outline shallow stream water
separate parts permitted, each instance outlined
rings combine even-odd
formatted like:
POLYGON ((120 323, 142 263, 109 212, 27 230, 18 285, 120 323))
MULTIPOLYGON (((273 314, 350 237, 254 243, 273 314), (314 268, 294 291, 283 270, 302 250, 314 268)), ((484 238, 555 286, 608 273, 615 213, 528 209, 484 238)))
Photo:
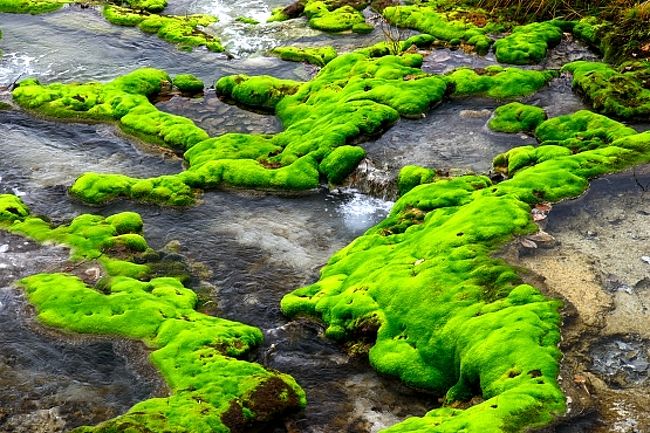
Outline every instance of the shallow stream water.
MULTIPOLYGON (((47 215, 54 223, 64 223, 82 212, 108 214, 129 209, 141 213, 145 222, 145 234, 152 247, 165 251, 168 258, 185 261, 193 272, 195 289, 212 302, 205 304, 210 313, 260 327, 267 339, 253 356, 267 366, 293 375, 308 393, 308 408, 290 419, 276 431, 372 433, 412 415, 421 415, 437 405, 437 400, 375 374, 365 359, 350 358, 341 346, 323 337, 323 326, 315 322, 289 321, 279 311, 279 299, 290 290, 313 282, 329 256, 383 218, 393 204, 380 191, 370 195, 351 189, 323 190, 297 195, 276 195, 227 190, 205 193, 195 207, 179 210, 121 202, 98 208, 86 207, 67 196, 66 189, 77 176, 85 171, 116 172, 138 176, 153 176, 181 171, 182 160, 124 138, 114 126, 70 124, 41 120, 16 110, 0 111, 0 191, 19 194, 35 214, 47 215)), ((222 20, 207 30, 220 35, 233 58, 199 49, 190 54, 136 29, 109 25, 96 10, 72 6, 46 16, 0 15, 1 41, 0 88, 30 74, 44 81, 104 81, 144 65, 166 69, 170 74, 193 73, 210 84, 223 75, 235 73, 262 74, 307 81, 316 71, 312 66, 286 62, 262 55, 271 47, 291 43, 312 45, 331 44, 343 50, 381 40, 380 34, 328 36, 307 28, 303 19, 254 27, 234 22, 239 15, 263 20, 282 0, 252 0, 239 2, 170 0, 169 13, 212 13, 222 20)), ((164 392, 164 385, 147 363, 144 349, 137 344, 109 339, 94 339, 60 334, 39 326, 15 282, 21 276, 65 266, 67 252, 61 248, 39 246, 18 237, 0 233, 0 431, 57 432, 115 416, 141 400, 164 392)), ((419 120, 401 120, 379 139, 364 144, 370 162, 390 180, 402 165, 418 163, 443 170, 488 172, 492 157, 514 146, 535 142, 530 136, 495 134, 484 126, 498 102, 473 98, 446 102, 419 120)), ((228 132, 274 133, 282 129, 276 117, 246 111, 221 102, 210 89, 202 98, 176 97, 158 104, 160 109, 187 116, 212 135, 228 132)), ((547 88, 528 99, 554 115, 565 114, 585 107, 572 93, 566 77, 560 77, 547 88)), ((458 66, 484 67, 495 60, 448 50, 437 50, 427 55, 424 70, 440 73, 458 66)), ((552 58, 590 58, 584 47, 564 43, 552 58)))

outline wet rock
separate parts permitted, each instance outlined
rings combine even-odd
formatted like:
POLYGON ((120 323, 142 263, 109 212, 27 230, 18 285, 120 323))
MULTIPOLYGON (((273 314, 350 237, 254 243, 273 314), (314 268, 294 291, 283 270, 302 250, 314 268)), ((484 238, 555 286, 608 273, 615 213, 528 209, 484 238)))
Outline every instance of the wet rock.
POLYGON ((618 336, 598 342, 592 348, 590 352, 592 359, 591 370, 598 374, 607 382, 614 386, 623 388, 643 384, 647 382, 650 374, 650 353, 648 341, 632 337, 628 337, 618 336))

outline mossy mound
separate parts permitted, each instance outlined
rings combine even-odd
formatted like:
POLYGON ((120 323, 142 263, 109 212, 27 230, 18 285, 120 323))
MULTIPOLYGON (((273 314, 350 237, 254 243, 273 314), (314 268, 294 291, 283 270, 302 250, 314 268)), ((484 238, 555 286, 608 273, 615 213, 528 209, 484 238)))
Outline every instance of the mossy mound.
POLYGON ((483 54, 487 53, 493 41, 486 33, 496 30, 493 25, 479 27, 467 20, 463 14, 445 12, 438 10, 435 6, 423 5, 413 5, 409 6, 393 6, 383 9, 383 16, 393 25, 417 30, 454 45, 459 45, 461 42, 469 46, 473 46, 478 53, 483 54))
POLYGON ((38 14, 49 13, 58 10, 65 5, 74 1, 75 0, 0 0, 0 13, 31 14, 35 15, 38 14))
POLYGON ((137 12, 133 9, 109 5, 104 7, 103 15, 112 24, 131 27, 137 27, 144 32, 154 34, 166 41, 177 45, 180 49, 190 51, 194 48, 203 46, 214 52, 221 52, 225 50, 219 40, 213 36, 200 30, 200 27, 204 27, 216 22, 218 18, 208 15, 194 15, 180 16, 151 14, 144 12, 137 12))
MULTIPOLYGON (((514 269, 491 255, 516 236, 537 231, 530 214, 531 207, 543 201, 555 201, 578 196, 587 189, 591 177, 650 162, 650 133, 637 132, 591 111, 544 121, 537 129, 541 138, 551 136, 555 141, 516 148, 496 158, 494 164, 510 178, 497 184, 482 176, 420 179, 433 182, 415 187, 396 202, 388 218, 332 256, 315 284, 296 290, 282 299, 282 310, 290 316, 305 314, 320 317, 328 324, 326 335, 341 340, 377 336, 369 355, 371 364, 381 373, 397 376, 408 385, 431 390, 445 397, 445 407, 433 410, 422 418, 411 418, 384 431, 393 433, 423 431, 450 432, 501 432, 522 431, 546 426, 565 411, 565 400, 558 384, 560 327, 559 302, 546 298, 535 288, 521 282, 514 269), (469 400, 478 395, 481 402, 461 411, 455 402, 469 400), (577 149, 571 145, 577 139, 590 140, 593 136, 594 144, 577 149), (591 129, 617 130, 605 140, 591 129)), ((431 175, 424 170, 409 169, 411 178, 431 175)))
POLYGON ((250 25, 255 25, 259 24, 259 21, 250 17, 240 16, 236 18, 236 21, 239 22, 250 25))
POLYGON ((141 234, 143 225, 139 215, 131 212, 117 214, 106 218, 94 215, 80 215, 68 225, 53 227, 43 220, 29 215, 25 206, 13 195, 0 195, 0 228, 29 237, 40 242, 53 242, 71 247, 71 260, 78 262, 97 261, 101 278, 92 286, 73 275, 59 273, 33 275, 20 281, 41 323, 68 331, 99 335, 115 335, 142 340, 151 350, 150 359, 166 380, 172 392, 171 397, 150 399, 136 404, 125 414, 92 427, 79 427, 76 432, 142 431, 157 432, 177 431, 220 432, 238 431, 248 424, 267 421, 290 409, 296 409, 305 405, 305 394, 290 376, 264 369, 261 365, 240 360, 251 348, 262 341, 262 331, 253 327, 196 312, 197 295, 174 277, 150 278, 148 264, 136 264, 131 261, 137 258, 140 263, 151 251, 141 234))
POLYGON ((514 102, 498 107, 495 111, 493 116, 488 123, 488 127, 494 131, 507 133, 528 132, 534 131, 537 126, 547 119, 546 113, 542 108, 534 106, 514 102))
POLYGON ((557 71, 547 70, 543 71, 527 70, 512 67, 506 68, 499 66, 490 66, 484 69, 458 68, 445 76, 454 86, 453 96, 485 96, 501 100, 514 99, 535 93, 552 79, 558 76, 557 71))
POLYGON ((562 30, 555 21, 545 21, 547 22, 533 23, 515 27, 511 34, 497 41, 494 45, 495 54, 498 61, 503 63, 518 64, 540 63, 546 56, 549 48, 553 47, 560 43, 563 34, 562 30))
POLYGON ((157 13, 161 12, 166 8, 167 4, 167 0, 127 0, 125 3, 132 9, 139 11, 144 11, 152 13, 157 13))
POLYGON ((419 185, 432 182, 436 177, 436 172, 431 169, 414 165, 406 165, 400 171, 398 177, 398 191, 400 195, 404 195, 412 189, 419 185))
POLYGON ((271 53, 278 56, 283 60, 297 62, 306 62, 321 67, 327 64, 337 56, 336 50, 331 46, 311 48, 304 48, 298 47, 287 46, 274 48, 271 53))
MULTIPOLYGON (((220 94, 242 104, 275 111, 286 130, 276 135, 227 134, 208 139, 208 135, 189 120, 158 111, 143 95, 128 94, 120 86, 132 81, 131 74, 106 84, 53 84, 45 87, 32 80, 23 81, 14 92, 14 98, 23 106, 49 115, 98 120, 119 120, 122 129, 147 141, 186 151, 185 155, 189 168, 180 174, 149 179, 134 179, 126 176, 88 173, 80 177, 70 189, 72 194, 90 203, 101 203, 119 196, 171 205, 188 205, 194 200, 192 188, 212 188, 223 184, 240 187, 267 189, 304 190, 319 187, 321 180, 336 183, 354 169, 353 162, 360 159, 362 149, 340 151, 327 159, 337 148, 361 141, 380 134, 402 116, 418 117, 444 98, 448 85, 446 78, 424 74, 420 68, 422 57, 418 55, 390 56, 374 58, 358 53, 350 53, 336 58, 326 65, 315 78, 305 84, 267 77, 228 76, 220 79, 216 86, 220 94)), ((154 75, 159 83, 170 79, 158 70, 154 75)))
POLYGON ((352 31, 358 33, 368 33, 373 30, 373 26, 367 23, 364 16, 360 11, 369 5, 370 1, 362 0, 299 0, 287 7, 274 9, 268 22, 278 21, 282 21, 303 15, 307 17, 308 25, 315 29, 327 32, 335 32, 352 31))
POLYGON ((180 74, 175 76, 172 82, 175 87, 181 92, 189 95, 193 95, 198 94, 203 92, 205 86, 203 82, 192 74, 180 74))
POLYGON ((573 88, 579 92, 593 107, 597 111, 604 114, 624 119, 637 118, 650 118, 650 61, 634 62, 625 63, 617 67, 611 66, 606 63, 582 61, 577 61, 565 65, 562 70, 573 73, 573 88))

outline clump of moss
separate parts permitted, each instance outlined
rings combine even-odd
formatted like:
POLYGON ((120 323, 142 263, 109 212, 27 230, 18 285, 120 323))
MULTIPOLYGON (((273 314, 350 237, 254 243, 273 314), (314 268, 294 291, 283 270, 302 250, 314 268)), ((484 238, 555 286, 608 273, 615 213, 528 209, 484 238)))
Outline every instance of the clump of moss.
POLYGON ((498 107, 495 111, 493 116, 488 123, 488 127, 494 131, 507 133, 528 132, 534 131, 537 126, 547 119, 546 113, 542 108, 534 106, 522 104, 518 102, 514 102, 498 107))
POLYGON ((180 74, 175 76, 172 82, 177 89, 183 93, 190 95, 195 95, 203 92, 204 88, 204 83, 198 78, 191 74, 180 74))
POLYGON ((236 20, 238 22, 245 23, 243 24, 255 25, 260 24, 258 23, 260 22, 255 19, 250 17, 240 16, 241 17, 237 17, 236 20))
POLYGON ((0 13, 30 14, 34 15, 53 12, 59 9, 65 5, 74 1, 75 0, 0 0, 0 13))
MULTIPOLYGON (((381 133, 401 117, 418 117, 445 97, 449 85, 444 78, 427 74, 420 69, 422 57, 418 55, 390 56, 372 58, 360 53, 351 53, 337 57, 327 64, 314 79, 306 83, 299 83, 267 77, 230 76, 221 78, 216 84, 219 94, 246 105, 275 111, 286 129, 277 135, 229 134, 211 138, 187 119, 158 111, 143 94, 128 93, 122 88, 133 81, 131 74, 106 84, 55 84, 44 86, 32 80, 24 80, 14 92, 14 98, 23 106, 53 116, 71 116, 104 121, 119 120, 122 129, 149 142, 162 144, 185 153, 188 169, 180 174, 149 179, 137 179, 119 175, 88 173, 81 176, 69 190, 72 194, 90 203, 100 203, 119 197, 123 197, 172 205, 192 204, 194 188, 212 188, 223 184, 245 188, 303 190, 318 187, 322 179, 334 182, 347 176, 361 157, 362 149, 354 147, 336 151, 339 147, 362 141, 381 133)), ((150 72, 158 86, 169 79, 162 71, 150 72)))
MULTIPOLYGON (((76 84, 61 84, 41 85, 38 81, 29 79, 21 81, 13 93, 14 100, 23 107, 51 117, 105 122, 118 121, 121 128, 126 132, 150 142, 168 147, 175 150, 182 151, 203 140, 208 138, 208 134, 188 119, 159 111, 148 99, 159 94, 171 81, 170 77, 163 71, 150 68, 141 68, 105 84, 98 83, 76 84)), ((118 184, 125 182, 121 180, 118 184)))
POLYGON ((150 250, 141 234, 143 225, 139 215, 131 212, 121 213, 106 218, 94 215, 80 215, 68 225, 52 227, 42 219, 31 216, 23 203, 16 196, 0 195, 0 228, 29 237, 40 242, 55 242, 71 248, 71 260, 78 262, 97 261, 102 268, 101 277, 94 287, 74 275, 58 273, 33 275, 19 281, 36 310, 38 319, 44 324, 69 331, 99 335, 115 335, 142 340, 151 350, 150 359, 160 371, 171 389, 170 397, 150 399, 137 404, 124 414, 93 427, 79 427, 75 432, 138 431, 227 431, 241 426, 236 423, 266 422, 289 409, 296 409, 305 405, 305 394, 290 376, 264 369, 261 365, 236 359, 241 357, 262 341, 262 331, 253 327, 196 312, 197 294, 182 285, 178 278, 166 276, 151 278, 147 264, 136 264, 130 261, 150 250))
POLYGON ((548 70, 542 71, 518 69, 513 67, 505 68, 498 66, 490 66, 484 69, 458 68, 445 76, 454 86, 454 96, 485 96, 502 100, 523 97, 534 93, 559 74, 555 71, 548 70))
POLYGON ((358 33, 368 33, 373 30, 373 26, 367 23, 364 16, 360 11, 367 7, 370 2, 365 0, 300 0, 286 7, 273 9, 271 18, 267 21, 282 21, 303 15, 307 17, 309 26, 313 28, 327 32, 335 32, 352 31, 358 33))
POLYGON ((157 13, 161 12, 166 8, 167 4, 167 0, 127 0, 126 3, 132 9, 139 11, 144 11, 152 13, 157 13))
MULTIPOLYGON (((291 316, 306 314, 322 318, 327 324, 326 335, 341 340, 355 339, 363 332, 376 333, 376 341, 369 353, 370 363, 381 373, 397 376, 407 384, 444 395, 444 405, 421 418, 413 417, 384 431, 392 433, 432 430, 443 432, 471 431, 510 432, 545 427, 565 411, 565 399, 556 380, 559 372, 560 302, 544 297, 537 288, 522 283, 514 269, 491 255, 516 236, 537 231, 530 214, 531 207, 543 201, 554 201, 579 196, 595 176, 650 162, 650 133, 637 132, 602 116, 587 111, 546 121, 535 130, 540 138, 554 138, 539 145, 516 148, 495 159, 496 169, 506 167, 507 179, 497 184, 482 176, 439 178, 411 189, 397 201, 387 218, 331 257, 316 283, 288 294, 281 302, 282 311, 291 316), (480 395, 480 402, 464 410, 454 409, 459 401, 468 401, 480 395), (578 139, 594 143, 577 148, 572 144, 578 139)), ((405 178, 431 177, 428 171, 410 167, 405 178)))
POLYGON ((499 40, 494 44, 495 54, 498 61, 503 63, 520 64, 538 63, 546 57, 548 49, 558 44, 562 38, 562 29, 553 21, 531 23, 523 26, 518 26, 514 28, 511 34, 499 40))
POLYGON ((103 14, 106 19, 113 24, 122 26, 137 27, 144 32, 155 34, 165 41, 176 44, 180 49, 190 51, 194 48, 203 46, 212 51, 221 53, 224 49, 220 42, 213 36, 200 30, 200 27, 204 27, 216 22, 218 18, 208 15, 192 15, 182 16, 160 15, 136 12, 132 9, 109 5, 104 7, 103 14))
POLYGON ((305 62, 321 67, 327 64, 337 56, 336 50, 331 46, 311 48, 306 48, 287 46, 274 48, 271 53, 278 56, 284 61, 305 62))
POLYGON ((383 11, 383 16, 393 25, 414 29, 432 36, 439 40, 447 42, 454 46, 458 46, 461 42, 468 46, 472 46, 479 54, 486 54, 494 41, 486 34, 496 28, 491 25, 480 27, 476 26, 470 21, 461 16, 451 13, 440 11, 433 5, 427 4, 423 5, 399 6, 386 7, 383 11))
POLYGON ((573 73, 573 86, 593 107, 597 112, 625 119, 636 118, 650 118, 650 61, 631 62, 623 64, 617 67, 598 62, 578 61, 564 65, 563 70, 573 73))
POLYGON ((419 185, 432 182, 436 178, 436 174, 435 170, 414 165, 406 165, 400 171, 398 177, 398 191, 400 195, 404 195, 412 189, 419 185))

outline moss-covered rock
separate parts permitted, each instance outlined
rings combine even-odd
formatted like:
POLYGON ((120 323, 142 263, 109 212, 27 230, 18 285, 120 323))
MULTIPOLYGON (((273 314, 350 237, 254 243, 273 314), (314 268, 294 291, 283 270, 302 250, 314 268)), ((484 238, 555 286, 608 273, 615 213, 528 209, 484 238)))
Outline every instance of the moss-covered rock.
POLYGON ((172 82, 175 87, 181 92, 189 95, 193 95, 198 94, 203 92, 204 88, 204 83, 198 78, 191 74, 180 74, 175 76, 172 82))
POLYGON ((493 41, 487 34, 497 28, 492 25, 478 27, 468 20, 461 14, 445 12, 438 9, 436 3, 429 5, 393 6, 383 9, 383 15, 392 25, 414 29, 432 36, 439 40, 448 42, 453 45, 457 45, 461 42, 469 46, 475 47, 476 51, 481 54, 487 54, 493 41))
POLYGON ((305 48, 289 46, 274 48, 271 53, 278 56, 283 60, 297 62, 306 62, 321 67, 333 60, 337 55, 336 50, 330 46, 311 48, 305 48))
POLYGON ((419 185, 432 182, 436 178, 436 174, 435 170, 414 165, 406 165, 400 171, 398 177, 398 191, 400 195, 404 195, 412 189, 419 185))
POLYGON ((527 70, 512 67, 506 68, 498 66, 490 66, 484 69, 458 68, 445 76, 454 86, 453 96, 485 96, 501 100, 518 98, 535 93, 552 79, 559 74, 555 71, 547 70, 543 71, 527 70))
POLYGON ((373 26, 366 22, 364 16, 360 11, 369 5, 370 1, 364 0, 299 0, 294 3, 284 8, 277 8, 273 10, 269 22, 285 20, 298 17, 302 15, 306 16, 310 27, 327 32, 335 32, 352 31, 358 33, 368 33, 373 30, 373 26))
POLYGON ((159 370, 171 389, 170 397, 148 399, 137 404, 124 414, 93 427, 79 427, 75 432, 144 431, 157 432, 180 431, 228 432, 256 422, 266 422, 290 409, 296 409, 305 405, 305 394, 290 376, 264 369, 261 365, 240 360, 251 348, 262 341, 262 332, 254 327, 195 312, 198 296, 175 277, 150 277, 148 264, 136 264, 131 262, 150 249, 141 234, 143 225, 139 214, 127 212, 105 218, 94 215, 80 215, 68 225, 52 227, 42 219, 31 216, 23 203, 14 195, 0 195, 0 228, 43 242, 54 242, 71 248, 71 260, 79 262, 98 261, 101 279, 93 286, 74 275, 59 273, 32 275, 20 281, 29 301, 36 309, 38 318, 43 324, 68 331, 98 335, 113 335, 142 340, 151 350, 150 359, 159 370))
MULTIPOLYGON (((637 132, 602 116, 587 111, 546 121, 537 128, 539 139, 554 138, 539 145, 516 148, 494 159, 496 168, 503 169, 508 179, 497 184, 480 175, 441 179, 415 187, 399 199, 386 219, 331 257, 316 283, 292 292, 282 299, 282 311, 291 316, 306 314, 322 318, 327 324, 326 335, 340 340, 353 339, 366 332, 377 338, 369 353, 370 363, 381 373, 397 376, 409 385, 430 390, 444 397, 445 405, 420 418, 414 417, 383 431, 393 433, 424 431, 449 432, 517 432, 546 426, 565 411, 565 399, 558 384, 560 327, 559 302, 546 298, 536 288, 522 283, 514 269, 491 255, 516 236, 536 231, 530 212, 532 206, 543 201, 555 201, 580 195, 594 176, 650 162, 650 133, 637 132), (464 410, 454 408, 478 395, 480 402, 464 410), (576 139, 595 142, 578 148, 572 145, 576 139), (606 130, 614 131, 610 136, 600 137, 606 130)), ((408 178, 427 177, 432 173, 411 168, 408 178)))
POLYGON ((488 127, 494 131, 507 133, 528 132, 534 131, 537 126, 547 119, 546 113, 542 108, 534 106, 514 102, 498 107, 495 111, 493 116, 488 123, 488 127))
POLYGON ((562 70, 573 73, 573 86, 593 107, 597 112, 625 119, 634 118, 650 118, 650 61, 631 62, 615 67, 608 64, 599 62, 577 61, 565 65, 562 70))
POLYGON ((137 27, 144 32, 155 34, 163 40, 177 45, 180 49, 190 51, 194 48, 203 46, 214 52, 220 52, 225 51, 219 40, 213 36, 200 30, 200 27, 205 27, 217 21, 216 17, 201 14, 181 16, 161 15, 137 12, 133 9, 109 5, 104 7, 103 12, 104 17, 112 24, 131 27, 137 27))
POLYGON ((58 10, 66 4, 74 2, 74 0, 0 0, 0 13, 32 14, 34 15, 53 12, 58 10))
POLYGON ((255 25, 259 24, 259 21, 250 17, 240 16, 236 18, 236 21, 239 22, 250 25, 255 25))
POLYGON ((499 40, 494 44, 495 54, 498 61, 503 63, 518 64, 523 64, 538 63, 546 57, 548 49, 553 47, 560 43, 563 34, 562 30, 555 21, 547 21, 545 22, 533 23, 522 26, 518 26, 514 28, 511 34, 499 40))
MULTIPOLYGON (((360 53, 350 53, 336 58, 327 64, 314 79, 304 84, 267 77, 228 76, 219 80, 216 85, 219 94, 246 105, 275 111, 286 129, 277 135, 227 134, 212 138, 187 119, 158 111, 143 94, 127 93, 123 86, 134 86, 132 73, 106 84, 55 84, 44 86, 33 80, 24 80, 14 92, 14 98, 23 106, 49 115, 106 121, 118 120, 122 129, 149 142, 162 144, 177 150, 184 150, 189 169, 179 174, 149 179, 137 179, 119 175, 88 173, 81 176, 70 189, 72 194, 90 203, 101 203, 119 196, 172 205, 187 205, 193 201, 193 188, 212 188, 223 184, 246 188, 303 190, 319 187, 321 177, 334 182, 348 174, 363 152, 359 147, 345 148, 327 159, 337 148, 361 141, 380 134, 402 116, 417 117, 442 100, 447 93, 448 83, 445 78, 424 73, 419 69, 423 58, 418 55, 390 56, 372 58, 360 53)), ((142 74, 157 78, 152 81, 160 88, 160 81, 170 81, 162 71, 146 70, 142 74)))

